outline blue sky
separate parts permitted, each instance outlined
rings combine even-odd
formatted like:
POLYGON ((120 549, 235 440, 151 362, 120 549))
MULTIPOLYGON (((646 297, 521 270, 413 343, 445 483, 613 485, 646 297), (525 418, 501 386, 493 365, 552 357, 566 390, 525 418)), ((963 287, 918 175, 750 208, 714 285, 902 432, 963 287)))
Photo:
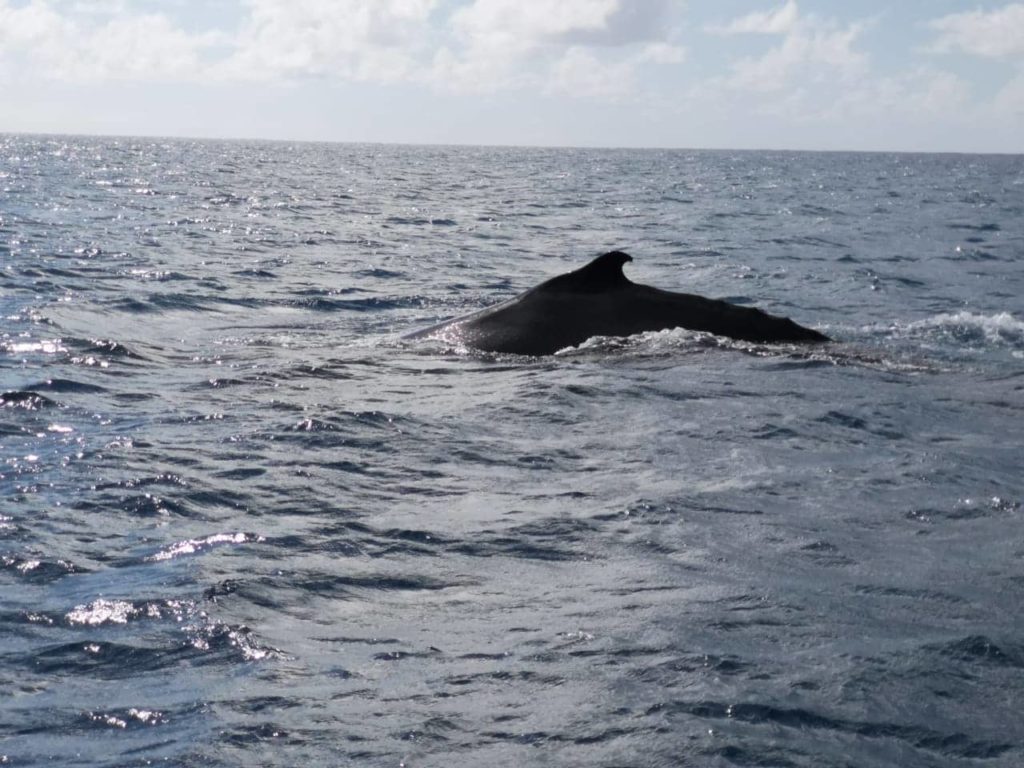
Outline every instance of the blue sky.
POLYGON ((1024 2, 761 0, 62 0, 0 0, 0 131, 425 143, 1024 152, 1024 2))

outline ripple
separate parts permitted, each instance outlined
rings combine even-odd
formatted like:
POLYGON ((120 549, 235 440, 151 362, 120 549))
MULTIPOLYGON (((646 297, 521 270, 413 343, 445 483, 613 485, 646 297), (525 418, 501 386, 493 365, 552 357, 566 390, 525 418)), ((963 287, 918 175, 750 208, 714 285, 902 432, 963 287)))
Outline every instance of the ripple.
POLYGON ((1024 668, 1024 649, 1003 649, 989 638, 982 635, 973 635, 949 643, 932 646, 929 649, 953 659, 971 664, 978 664, 1017 668, 1024 668))
POLYGON ((215 622, 187 629, 187 639, 146 645, 87 639, 45 648, 33 653, 24 662, 38 674, 57 675, 80 675, 110 680, 130 679, 150 673, 183 665, 204 665, 258 661, 281 656, 281 651, 262 645, 248 629, 215 622))
POLYGON ((800 708, 787 708, 751 703, 725 704, 712 701, 677 701, 655 707, 652 712, 680 713, 707 720, 726 720, 751 724, 767 723, 786 729, 801 731, 825 730, 845 735, 863 737, 875 740, 898 739, 917 749, 946 756, 969 759, 994 759, 1014 749, 1011 743, 984 741, 963 733, 945 733, 924 727, 903 725, 895 723, 848 720, 831 717, 800 708))
POLYGON ((200 539, 190 539, 179 542, 146 559, 156 562, 170 560, 183 556, 197 554, 226 545, 238 545, 248 543, 256 543, 266 541, 262 536, 240 532, 232 534, 223 533, 211 535, 200 539))
POLYGON ((141 619, 172 619, 180 621, 192 612, 195 604, 176 600, 145 601, 112 600, 100 598, 90 603, 77 606, 65 615, 64 620, 71 625, 98 626, 109 624, 122 624, 141 619))
POLYGON ((89 723, 108 728, 114 728, 124 730, 139 727, 150 727, 162 725, 168 722, 168 718, 165 713, 157 710, 141 709, 133 707, 128 709, 100 711, 89 711, 83 716, 89 723))
POLYGON ((67 560, 47 560, 31 556, 4 554, 0 556, 0 569, 16 574, 23 581, 42 584, 53 582, 73 574, 85 573, 87 570, 67 560))
POLYGON ((11 355, 23 355, 33 353, 37 353, 49 355, 53 355, 65 352, 66 349, 61 339, 53 339, 51 340, 29 341, 0 341, 0 350, 11 355))
POLYGON ((49 379, 30 385, 30 389, 62 393, 81 393, 85 394, 102 393, 108 391, 104 387, 70 379, 57 378, 49 379))
POLYGON ((11 391, 0 393, 0 408, 21 408, 27 410, 41 410, 47 408, 57 407, 58 403, 34 391, 11 391))

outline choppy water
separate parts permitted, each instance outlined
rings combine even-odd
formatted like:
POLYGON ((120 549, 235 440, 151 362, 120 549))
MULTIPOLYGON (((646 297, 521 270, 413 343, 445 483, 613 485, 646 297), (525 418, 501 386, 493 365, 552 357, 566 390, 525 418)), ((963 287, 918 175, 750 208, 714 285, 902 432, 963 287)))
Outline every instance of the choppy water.
POLYGON ((1024 473, 1024 157, 429 148, 0 136, 0 691, 0 764, 79 766, 193 765, 1018 766, 1024 762, 1024 473), (823 330, 839 342, 818 350, 740 344, 679 331, 600 342, 544 360, 489 357, 399 340, 401 333, 507 297, 612 247, 631 251, 633 280, 754 304, 823 330))

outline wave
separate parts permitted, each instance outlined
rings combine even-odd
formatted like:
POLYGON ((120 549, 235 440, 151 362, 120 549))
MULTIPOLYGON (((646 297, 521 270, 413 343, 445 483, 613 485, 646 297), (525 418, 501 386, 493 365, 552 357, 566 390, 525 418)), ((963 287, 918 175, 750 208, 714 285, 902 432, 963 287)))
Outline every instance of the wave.
POLYGON ((40 410, 45 408, 57 406, 56 402, 34 391, 25 390, 23 391, 11 391, 0 393, 0 408, 22 408, 28 410, 40 410))
POLYGON ((909 338, 932 338, 970 345, 984 344, 992 346, 1007 346, 1024 350, 1024 322, 1006 311, 993 314, 982 314, 963 310, 955 313, 943 313, 926 319, 904 323, 897 322, 889 325, 872 325, 861 327, 863 332, 871 334, 882 334, 896 339, 909 338))
POLYGON ((126 624, 131 621, 143 619, 172 619, 179 622, 186 618, 195 607, 192 602, 173 600, 138 601, 98 598, 90 603, 78 605, 64 616, 64 620, 68 625, 97 626, 111 624, 126 624))
POLYGON ((50 392, 65 393, 102 393, 108 391, 104 387, 70 379, 58 378, 52 378, 29 385, 32 390, 45 390, 50 392))
POLYGON ((51 354, 56 354, 66 352, 61 339, 48 339, 50 340, 28 341, 4 341, 0 342, 0 351, 12 355, 23 355, 32 353, 51 354))
POLYGON ((41 584, 50 583, 69 575, 88 572, 89 570, 63 559, 49 560, 38 559, 30 555, 24 556, 9 554, 0 555, 0 572, 6 572, 30 583, 41 584))
MULTIPOLYGON (((136 678, 162 670, 192 666, 257 661, 268 658, 280 658, 283 654, 276 649, 262 644, 247 627, 205 621, 198 625, 185 627, 185 638, 163 639, 159 644, 123 642, 85 638, 68 643, 46 647, 20 660, 38 673, 71 677, 93 677, 105 680, 120 680, 136 678)), ((84 623, 83 627, 95 629, 94 625, 84 623)))
POLYGON ((781 731, 792 730, 805 733, 809 731, 828 731, 838 738, 857 737, 885 741, 900 741, 918 750, 956 759, 995 759, 1015 748, 1012 743, 988 741, 974 735, 961 732, 945 732, 922 726, 893 722, 845 719, 797 707, 789 708, 757 703, 742 703, 736 704, 704 700, 700 701, 677 701, 654 705, 652 711, 682 714, 710 721, 723 720, 759 725, 770 725, 781 731))
POLYGON ((178 542, 171 546, 162 550, 148 558, 152 562, 170 560, 185 555, 197 554, 215 547, 230 544, 240 544, 263 541, 263 537, 258 535, 239 532, 234 534, 223 533, 211 535, 201 539, 190 539, 178 542))

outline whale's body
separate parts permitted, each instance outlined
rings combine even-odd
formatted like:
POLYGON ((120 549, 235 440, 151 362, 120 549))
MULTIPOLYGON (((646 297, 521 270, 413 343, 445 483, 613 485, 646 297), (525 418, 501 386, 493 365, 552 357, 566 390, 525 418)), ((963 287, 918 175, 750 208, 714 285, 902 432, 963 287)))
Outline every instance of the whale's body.
POLYGON ((540 356, 578 345, 594 336, 622 337, 639 333, 679 327, 754 342, 823 342, 829 339, 817 331, 801 326, 789 319, 768 314, 759 309, 744 307, 695 295, 671 292, 631 282, 623 273, 622 267, 631 257, 619 250, 598 257, 584 267, 548 280, 509 301, 413 333, 408 338, 439 338, 451 343, 490 352, 540 356))

